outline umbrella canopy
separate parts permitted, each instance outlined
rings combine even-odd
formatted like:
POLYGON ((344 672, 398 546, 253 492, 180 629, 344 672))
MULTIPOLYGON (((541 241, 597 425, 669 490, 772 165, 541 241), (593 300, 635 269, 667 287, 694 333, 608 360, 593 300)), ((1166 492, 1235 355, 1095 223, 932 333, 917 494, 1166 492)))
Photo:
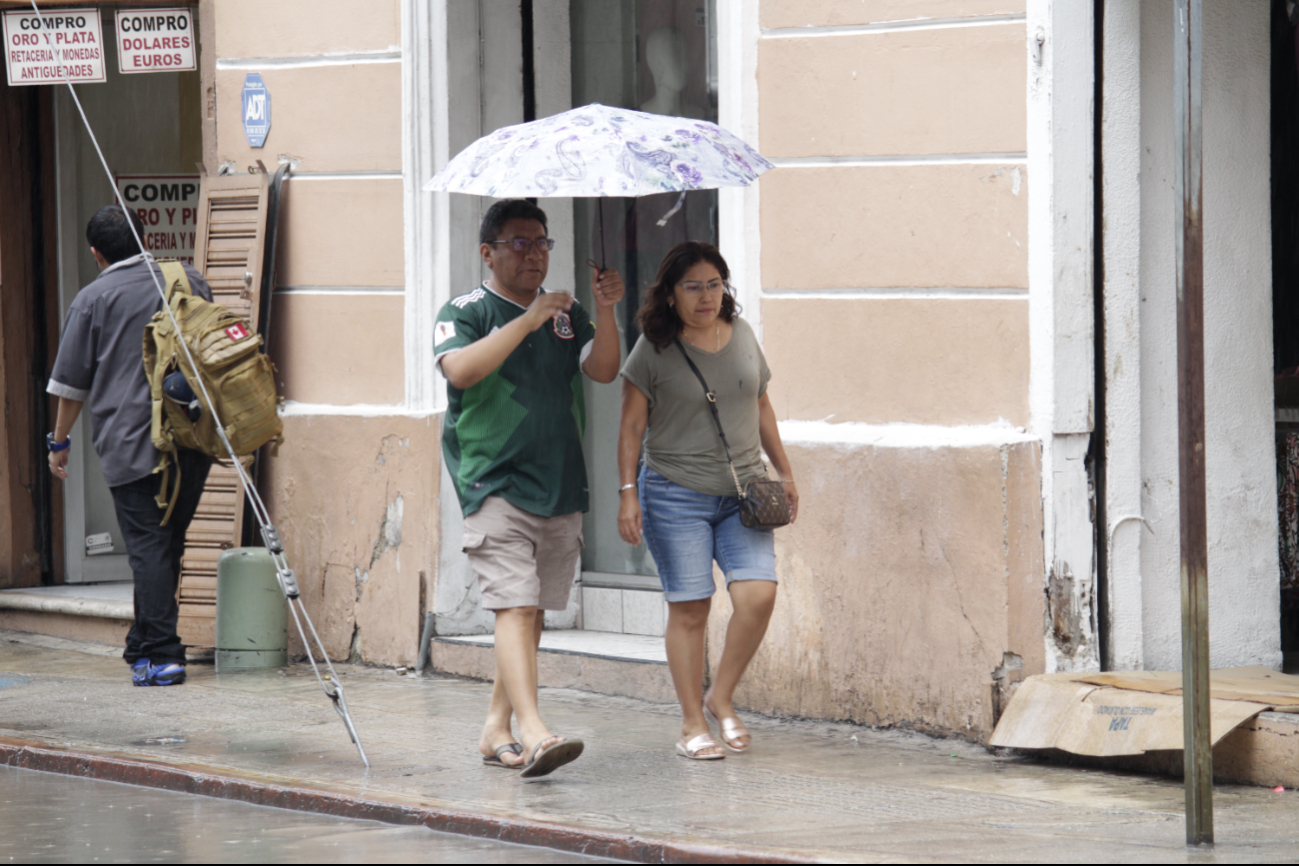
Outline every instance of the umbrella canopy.
POLYGON ((773 166, 763 156, 734 135, 712 123, 593 104, 532 122, 503 128, 482 138, 456 156, 424 186, 424 190, 446 191, 496 197, 634 197, 666 192, 748 185, 773 166))

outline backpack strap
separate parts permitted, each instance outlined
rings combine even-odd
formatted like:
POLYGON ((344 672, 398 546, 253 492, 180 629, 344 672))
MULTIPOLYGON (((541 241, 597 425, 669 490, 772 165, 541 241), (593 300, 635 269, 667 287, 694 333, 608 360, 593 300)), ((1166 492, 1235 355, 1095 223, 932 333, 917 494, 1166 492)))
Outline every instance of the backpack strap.
POLYGON ((160 457, 159 464, 151 474, 162 474, 159 495, 154 499, 159 508, 166 510, 159 526, 166 526, 177 501, 181 482, 181 471, 179 461, 175 451, 162 451, 160 457), (169 476, 174 467, 175 477, 170 496, 168 496, 169 476))
POLYGON ((162 260, 155 263, 160 267, 164 281, 164 288, 168 304, 172 301, 173 295, 177 293, 192 297, 192 292, 187 275, 182 264, 177 260, 162 260))
MULTIPOLYGON (((152 474, 162 474, 160 490, 156 500, 158 507, 166 510, 160 525, 165 526, 168 522, 178 498, 181 480, 181 471, 174 444, 171 450, 161 450, 159 463, 152 474), (175 473, 174 482, 170 475, 173 469, 175 473)), ((194 296, 182 263, 176 260, 155 261, 162 273, 167 306, 172 306, 177 296, 190 297, 194 296)), ((162 403, 156 400, 153 408, 155 413, 162 413, 162 403)), ((159 424, 155 420, 154 429, 159 429, 159 424)), ((178 331, 177 340, 182 338, 178 331)))

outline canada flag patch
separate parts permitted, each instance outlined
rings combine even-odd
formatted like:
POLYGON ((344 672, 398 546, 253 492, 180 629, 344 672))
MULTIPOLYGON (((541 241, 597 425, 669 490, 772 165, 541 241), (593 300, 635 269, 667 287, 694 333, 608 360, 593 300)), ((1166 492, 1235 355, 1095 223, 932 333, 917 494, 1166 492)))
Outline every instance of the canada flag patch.
POLYGON ((570 318, 567 313, 561 311, 555 314, 553 318, 553 328, 556 335, 562 339, 573 339, 575 335, 570 318))
POLYGON ((237 342, 250 336, 250 332, 243 323, 238 323, 225 329, 225 332, 231 341, 237 342))

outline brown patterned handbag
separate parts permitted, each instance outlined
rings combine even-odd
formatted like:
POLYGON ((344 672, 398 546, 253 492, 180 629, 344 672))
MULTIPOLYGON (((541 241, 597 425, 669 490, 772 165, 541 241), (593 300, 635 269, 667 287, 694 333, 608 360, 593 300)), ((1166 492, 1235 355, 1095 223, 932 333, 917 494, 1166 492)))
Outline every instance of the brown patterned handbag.
POLYGON ((738 478, 716 406, 716 395, 709 387, 701 372, 689 356, 678 338, 674 342, 703 388, 735 484, 740 505, 740 517, 743 525, 749 528, 763 530, 771 530, 791 523, 791 516, 788 501, 781 482, 767 479, 755 479, 742 486, 738 478))

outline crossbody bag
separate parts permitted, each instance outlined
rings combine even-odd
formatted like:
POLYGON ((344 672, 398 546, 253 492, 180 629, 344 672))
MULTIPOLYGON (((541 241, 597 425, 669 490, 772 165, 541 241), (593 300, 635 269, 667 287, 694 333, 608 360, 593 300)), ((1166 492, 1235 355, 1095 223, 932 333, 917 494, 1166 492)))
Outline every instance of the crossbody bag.
POLYGON ((703 388, 714 423, 723 446, 727 462, 735 485, 740 506, 740 517, 744 526, 755 529, 770 530, 789 524, 791 517, 788 501, 781 482, 765 478, 752 480, 741 486, 716 406, 716 396, 678 338, 674 342, 703 388))

